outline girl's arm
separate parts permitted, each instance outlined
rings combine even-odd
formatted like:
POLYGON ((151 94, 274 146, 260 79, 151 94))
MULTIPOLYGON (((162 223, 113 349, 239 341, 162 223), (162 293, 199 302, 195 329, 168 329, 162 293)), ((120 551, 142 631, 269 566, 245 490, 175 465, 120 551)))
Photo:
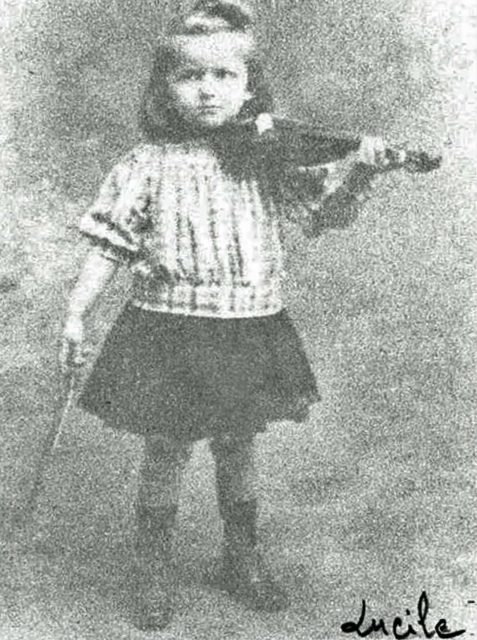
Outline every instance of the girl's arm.
POLYGON ((119 263, 107 257, 96 246, 88 254, 85 262, 81 270, 76 283, 70 294, 67 310, 67 320, 72 319, 76 319, 83 320, 118 269, 119 263))
POLYGON ((342 184, 323 198, 316 208, 312 206, 312 223, 310 231, 310 236, 317 236, 327 229, 334 229, 345 228, 354 222, 357 218, 364 203, 370 195, 372 187, 372 181, 376 173, 374 169, 365 163, 356 163, 350 170, 342 184))
POLYGON ((62 337, 62 344, 60 354, 60 364, 64 373, 68 374, 72 368, 81 366, 84 362, 86 353, 83 348, 84 338, 84 319, 108 284, 118 269, 119 262, 105 256, 99 248, 95 247, 89 253, 79 275, 76 283, 70 294, 62 337))
POLYGON ((296 185, 302 194, 302 202, 309 213, 305 216, 304 233, 310 237, 316 237, 328 229, 345 228, 355 221, 363 204, 370 195, 374 178, 385 170, 389 162, 385 156, 385 144, 382 138, 366 136, 362 140, 359 151, 339 163, 314 167, 302 167, 299 171, 301 178, 296 185))
POLYGON ((136 148, 124 156, 112 169, 101 186, 98 197, 79 222, 79 231, 93 242, 93 248, 89 253, 69 298, 63 334, 63 344, 60 360, 68 371, 70 365, 82 364, 84 331, 83 324, 84 319, 117 270, 120 264, 127 264, 138 255, 143 243, 143 231, 148 226, 150 201, 147 183, 142 174, 144 163, 139 161, 142 153, 141 148, 136 148))

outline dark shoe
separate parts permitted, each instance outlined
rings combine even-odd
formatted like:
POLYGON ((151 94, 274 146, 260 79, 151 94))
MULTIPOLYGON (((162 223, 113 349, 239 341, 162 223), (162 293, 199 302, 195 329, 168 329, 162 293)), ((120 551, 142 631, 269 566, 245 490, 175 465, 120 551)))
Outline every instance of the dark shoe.
POLYGON ((264 612, 278 612, 289 608, 289 600, 288 596, 281 586, 271 575, 259 553, 255 550, 248 561, 238 569, 235 565, 232 569, 230 560, 225 556, 221 558, 217 558, 212 566, 205 571, 204 581, 209 587, 226 592, 249 609, 264 612))
POLYGON ((134 623, 137 628, 144 631, 162 630, 170 623, 174 612, 174 604, 172 560, 172 533, 178 507, 172 507, 166 510, 155 510, 139 506, 137 513, 136 567, 137 589, 134 606, 134 623))
POLYGON ((289 600, 287 595, 278 583, 272 576, 257 548, 256 532, 257 506, 256 500, 232 504, 228 514, 224 520, 224 548, 222 561, 207 574, 206 581, 210 586, 225 591, 249 608, 256 611, 275 612, 286 609, 289 605, 289 600))

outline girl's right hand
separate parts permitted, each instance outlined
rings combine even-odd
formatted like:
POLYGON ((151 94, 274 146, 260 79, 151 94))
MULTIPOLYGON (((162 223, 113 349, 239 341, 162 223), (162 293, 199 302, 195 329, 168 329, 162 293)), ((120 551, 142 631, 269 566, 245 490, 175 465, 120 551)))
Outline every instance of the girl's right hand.
POLYGON ((82 318, 73 317, 69 317, 65 323, 62 335, 62 342, 59 357, 60 365, 63 375, 69 375, 84 365, 88 354, 88 350, 84 348, 84 324, 82 318))

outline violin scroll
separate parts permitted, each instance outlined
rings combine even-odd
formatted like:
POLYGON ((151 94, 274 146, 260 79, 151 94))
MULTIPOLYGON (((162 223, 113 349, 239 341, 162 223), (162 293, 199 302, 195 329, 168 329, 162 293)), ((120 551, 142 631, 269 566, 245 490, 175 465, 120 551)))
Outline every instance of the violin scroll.
POLYGON ((390 160, 389 168, 390 170, 403 168, 407 171, 414 173, 426 173, 440 168, 442 161, 442 156, 432 156, 424 151, 402 150, 386 149, 386 157, 390 160))

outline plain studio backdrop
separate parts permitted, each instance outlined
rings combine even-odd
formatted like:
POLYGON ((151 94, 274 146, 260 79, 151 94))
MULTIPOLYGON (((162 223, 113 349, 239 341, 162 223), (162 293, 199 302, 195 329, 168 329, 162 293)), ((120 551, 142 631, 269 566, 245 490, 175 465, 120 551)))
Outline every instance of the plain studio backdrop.
MULTIPOLYGON (((261 529, 267 556, 291 590, 293 605, 288 615, 260 616, 248 613, 199 585, 200 565, 211 558, 220 541, 210 457, 204 443, 197 446, 184 489, 177 547, 182 588, 179 612, 168 638, 340 638, 340 623, 358 616, 362 597, 369 601, 370 617, 415 614, 417 599, 425 588, 431 601, 430 618, 448 617, 450 627, 475 631, 475 539, 475 348, 476 42, 476 13, 471 0, 277 0, 257 3, 263 52, 280 113, 302 118, 335 132, 382 134, 390 142, 445 155, 442 169, 426 176, 399 172, 381 179, 354 227, 308 242, 289 227, 287 303, 309 353, 324 398, 306 425, 276 424, 260 441, 263 506, 261 529)), ((7 537, 9 520, 24 503, 42 443, 49 428, 56 396, 55 363, 61 319, 67 294, 87 249, 73 229, 113 161, 138 141, 136 114, 148 75, 155 41, 174 12, 186 10, 186 2, 113 0, 1 0, 0 5, 2 48, 1 76, 0 330, 0 506, 5 532, 0 601, 0 638, 136 638, 117 613, 114 602, 122 587, 131 534, 132 508, 142 450, 140 441, 104 431, 96 421, 76 410, 71 413, 25 547, 25 536, 7 537)), ((129 278, 123 273, 91 319, 90 333, 96 346, 125 298, 129 278)))

